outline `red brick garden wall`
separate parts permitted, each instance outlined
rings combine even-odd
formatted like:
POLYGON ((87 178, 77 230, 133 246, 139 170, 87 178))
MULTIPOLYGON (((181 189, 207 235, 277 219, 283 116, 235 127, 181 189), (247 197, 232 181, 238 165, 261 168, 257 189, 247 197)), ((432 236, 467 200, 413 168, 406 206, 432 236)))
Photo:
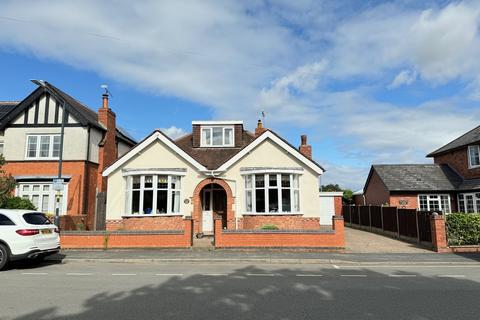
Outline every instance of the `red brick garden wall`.
POLYGON ((193 237, 192 234, 192 219, 186 219, 182 221, 184 222, 183 230, 173 231, 174 230, 152 231, 148 232, 144 231, 132 232, 109 231, 103 232, 71 232, 61 233, 61 247, 64 249, 99 249, 122 248, 188 248, 192 246, 193 237))
POLYGON ((173 230, 184 230, 184 220, 182 216, 159 216, 151 217, 145 216, 143 217, 137 217, 139 218, 132 217, 124 218, 120 220, 107 220, 106 225, 107 231, 123 230, 140 231, 173 230))
POLYGON ((282 230, 295 230, 314 229, 318 229, 320 224, 319 218, 305 218, 300 215, 245 215, 244 217, 239 219, 239 223, 238 225, 239 229, 261 229, 265 225, 274 225, 282 230))
POLYGON ((343 217, 333 216, 333 230, 329 232, 313 231, 314 230, 306 231, 291 232, 273 231, 265 231, 253 230, 249 231, 243 230, 222 230, 221 220, 215 219, 215 247, 220 248, 265 247, 277 248, 282 247, 294 248, 292 247, 307 248, 339 249, 345 247, 344 230, 344 224, 343 217))

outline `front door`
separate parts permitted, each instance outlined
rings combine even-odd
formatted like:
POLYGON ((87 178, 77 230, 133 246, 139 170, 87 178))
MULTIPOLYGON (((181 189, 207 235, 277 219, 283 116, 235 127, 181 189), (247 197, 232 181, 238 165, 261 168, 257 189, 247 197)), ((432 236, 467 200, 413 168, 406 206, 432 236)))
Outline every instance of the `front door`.
POLYGON ((205 234, 212 234, 213 232, 213 205, 212 207, 213 199, 213 190, 209 189, 205 189, 203 193, 202 224, 202 232, 205 234))

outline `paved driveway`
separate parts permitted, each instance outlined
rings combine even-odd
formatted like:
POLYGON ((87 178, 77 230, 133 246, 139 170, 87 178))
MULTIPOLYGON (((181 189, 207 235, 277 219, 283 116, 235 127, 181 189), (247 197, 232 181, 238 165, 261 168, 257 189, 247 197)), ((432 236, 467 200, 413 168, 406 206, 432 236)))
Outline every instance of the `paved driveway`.
POLYGON ((356 229, 345 227, 346 252, 353 253, 416 253, 433 252, 410 243, 383 236, 378 234, 356 229))

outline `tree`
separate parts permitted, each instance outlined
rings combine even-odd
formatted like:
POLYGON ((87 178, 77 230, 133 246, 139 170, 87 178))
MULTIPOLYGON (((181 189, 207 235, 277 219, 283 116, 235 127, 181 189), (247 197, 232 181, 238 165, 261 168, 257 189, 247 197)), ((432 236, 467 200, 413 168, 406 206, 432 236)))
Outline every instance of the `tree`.
POLYGON ((0 154, 0 208, 18 209, 22 209, 35 210, 36 208, 29 199, 25 199, 13 196, 14 191, 16 186, 16 182, 14 178, 11 174, 6 173, 3 167, 5 163, 5 160, 2 154, 0 154))
POLYGON ((328 184, 326 185, 322 185, 321 187, 321 191, 324 192, 340 192, 344 190, 337 184, 328 184))
POLYGON ((5 159, 4 159, 3 155, 0 154, 0 207, 5 208, 7 204, 7 200, 12 197, 13 191, 15 190, 16 182, 12 175, 6 173, 3 167, 5 163, 5 159))
POLYGON ((354 201, 353 197, 354 199, 353 191, 349 189, 345 189, 343 192, 343 202, 346 204, 352 204, 354 201))

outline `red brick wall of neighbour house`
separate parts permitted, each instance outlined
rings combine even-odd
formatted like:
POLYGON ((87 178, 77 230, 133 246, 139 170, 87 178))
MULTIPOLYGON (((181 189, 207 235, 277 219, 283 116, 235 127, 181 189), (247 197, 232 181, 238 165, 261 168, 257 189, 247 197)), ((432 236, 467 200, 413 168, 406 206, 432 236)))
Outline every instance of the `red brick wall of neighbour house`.
POLYGON ((97 187, 100 193, 107 190, 107 178, 101 175, 104 169, 111 165, 117 158, 116 130, 116 116, 114 112, 108 107, 108 96, 104 95, 103 99, 104 99, 103 105, 98 111, 98 121, 104 125, 108 129, 105 133, 99 149, 99 171, 97 183, 97 187))
POLYGON ((364 205, 364 198, 363 194, 361 195, 355 195, 354 198, 354 204, 357 206, 364 205))
POLYGON ((307 248, 305 247, 315 248, 336 249, 345 247, 344 228, 344 224, 343 217, 334 216, 332 223, 334 232, 324 233, 326 232, 270 232, 260 231, 256 232, 226 231, 222 230, 221 220, 215 220, 215 247, 222 248, 261 247, 296 247, 307 248))
POLYGON ((319 218, 307 218, 300 215, 245 215, 239 219, 239 229, 249 230, 256 229, 260 229, 266 225, 274 225, 282 230, 297 230, 314 229, 318 229, 320 224, 319 218))
POLYGON ((418 195, 417 193, 409 194, 396 194, 392 193, 390 196, 390 199, 388 203, 392 206, 400 208, 413 209, 417 209, 418 207, 418 195))
MULTIPOLYGON (((86 166, 86 162, 82 161, 63 161, 62 171, 63 175, 70 175, 71 178, 68 184, 68 200, 67 213, 71 215, 76 215, 87 214, 86 208, 84 207, 85 203, 84 199, 86 191, 85 184, 86 166)), ((51 176, 56 176, 58 173, 58 161, 10 161, 3 166, 6 172, 14 176, 36 176, 40 175, 51 176)))
POLYGON ((132 217, 124 218, 120 220, 107 220, 106 227, 107 231, 126 230, 134 231, 137 230, 147 231, 166 230, 184 230, 184 220, 182 216, 170 216, 160 217, 139 217, 138 218, 132 217))
POLYGON ((434 157, 434 164, 448 164, 453 168, 464 178, 469 179, 480 178, 480 168, 469 169, 468 158, 468 146, 460 149, 437 156, 434 157))
POLYGON ((241 124, 235 124, 234 126, 235 146, 238 147, 242 146, 243 144, 242 139, 243 125, 241 124))
POLYGON ((380 205, 384 204, 389 203, 390 199, 390 195, 388 190, 378 175, 374 170, 372 175, 365 191, 365 195, 366 205, 380 205))
POLYGON ((200 131, 200 125, 192 125, 192 143, 194 148, 200 147, 201 132, 200 131))

